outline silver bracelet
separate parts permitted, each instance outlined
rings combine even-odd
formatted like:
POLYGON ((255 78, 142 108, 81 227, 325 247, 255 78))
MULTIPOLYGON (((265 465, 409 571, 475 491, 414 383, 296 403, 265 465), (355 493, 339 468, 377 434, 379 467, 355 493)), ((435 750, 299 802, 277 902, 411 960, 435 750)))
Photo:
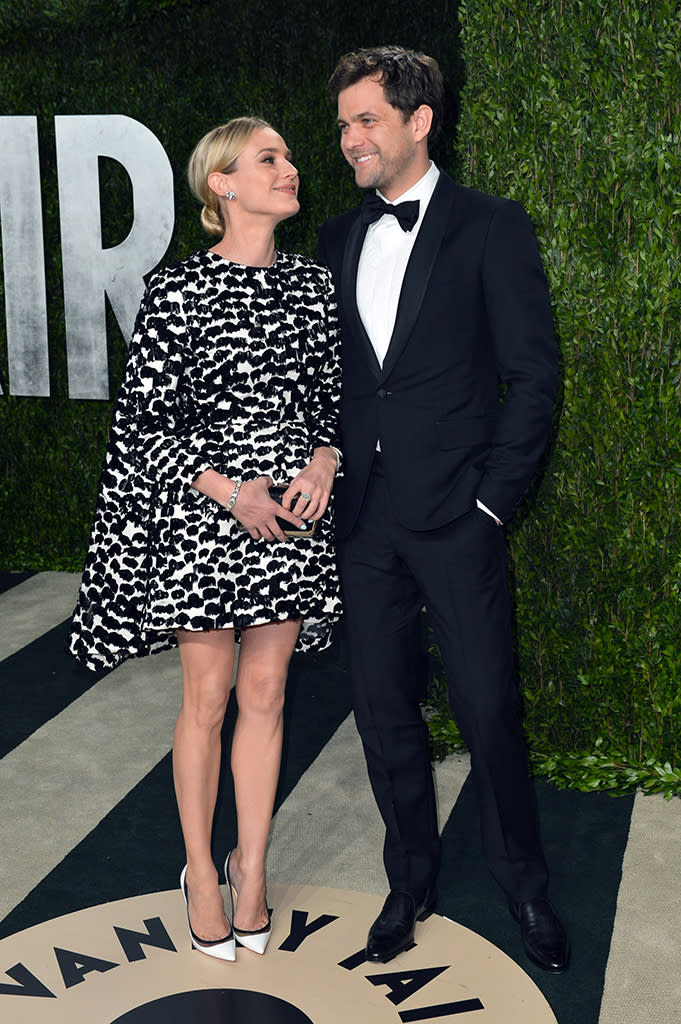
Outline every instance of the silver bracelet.
POLYGON ((237 479, 235 485, 234 489, 228 502, 226 506, 225 505, 227 511, 230 511, 233 507, 237 499, 243 482, 241 479, 237 479))
POLYGON ((340 450, 334 446, 329 446, 334 453, 336 460, 336 473, 339 471, 341 464, 342 459, 340 450))

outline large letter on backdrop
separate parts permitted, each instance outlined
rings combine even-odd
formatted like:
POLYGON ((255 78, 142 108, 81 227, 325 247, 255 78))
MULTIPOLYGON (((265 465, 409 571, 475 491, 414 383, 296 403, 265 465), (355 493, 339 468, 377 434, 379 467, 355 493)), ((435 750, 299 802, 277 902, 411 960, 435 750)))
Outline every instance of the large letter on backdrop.
POLYGON ((41 193, 38 146, 37 119, 32 116, 2 116, 0 120, 0 214, 2 221, 2 244, 10 394, 22 396, 46 396, 50 395, 41 193))
POLYGON ((126 340, 130 339, 136 314, 144 289, 143 274, 152 269, 166 253, 174 225, 173 180, 171 165, 158 139, 141 123, 123 115, 56 116, 55 118, 68 364, 69 393, 72 398, 108 398, 108 372, 105 317, 105 292, 126 340), (122 163, 132 182, 134 221, 127 238, 114 248, 102 249, 98 157, 108 157, 122 163))

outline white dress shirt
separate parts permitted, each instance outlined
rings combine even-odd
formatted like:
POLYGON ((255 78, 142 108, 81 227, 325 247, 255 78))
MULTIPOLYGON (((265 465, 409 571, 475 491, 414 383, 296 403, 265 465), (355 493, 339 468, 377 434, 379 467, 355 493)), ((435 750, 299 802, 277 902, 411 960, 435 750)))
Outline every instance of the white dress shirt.
MULTIPOLYGON (((404 231, 395 216, 386 213, 368 227, 358 265, 356 294, 358 310, 381 367, 388 348, 394 327, 397 309, 406 267, 427 208, 439 177, 439 170, 431 161, 429 170, 420 180, 399 198, 398 202, 419 200, 419 217, 411 231, 404 231)), ((385 201, 389 201, 377 190, 377 194, 385 201)))
MULTIPOLYGON (((429 169, 421 179, 394 202, 389 201, 377 190, 377 194, 390 205, 413 200, 419 200, 419 214, 417 222, 411 230, 405 232, 394 215, 385 214, 368 226, 358 265, 356 289, 356 299, 359 313, 380 365, 382 366, 393 333, 400 294, 406 269, 415 241, 440 174, 439 170, 431 160, 429 169)), ((501 524, 493 512, 477 500, 477 506, 501 524)))

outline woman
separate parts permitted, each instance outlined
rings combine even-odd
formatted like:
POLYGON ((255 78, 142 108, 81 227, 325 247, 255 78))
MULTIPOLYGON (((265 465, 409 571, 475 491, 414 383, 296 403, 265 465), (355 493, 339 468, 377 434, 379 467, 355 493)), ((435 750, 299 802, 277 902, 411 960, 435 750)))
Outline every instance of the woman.
POLYGON ((298 211, 298 173, 282 138, 265 121, 240 117, 206 134, 194 150, 189 165, 190 187, 203 204, 202 225, 219 239, 216 245, 157 273, 149 284, 138 315, 121 391, 117 399, 90 547, 69 644, 70 651, 91 668, 112 667, 124 659, 179 644, 184 693, 173 745, 174 782, 188 861, 180 877, 194 946, 212 957, 235 959, 235 940, 262 954, 271 930, 265 890, 265 853, 280 765, 285 681, 292 651, 324 648, 340 607, 333 551, 330 494, 341 454, 336 450, 339 385, 336 315, 329 272, 303 257, 275 251, 274 227, 298 211), (225 862, 233 929, 226 917, 210 846, 221 756, 220 734, 234 671, 236 640, 241 640, 236 683, 238 710, 231 755, 238 821, 238 843, 225 862), (272 482, 286 486, 280 506, 267 493, 272 482), (288 524, 298 535, 284 535, 288 524))

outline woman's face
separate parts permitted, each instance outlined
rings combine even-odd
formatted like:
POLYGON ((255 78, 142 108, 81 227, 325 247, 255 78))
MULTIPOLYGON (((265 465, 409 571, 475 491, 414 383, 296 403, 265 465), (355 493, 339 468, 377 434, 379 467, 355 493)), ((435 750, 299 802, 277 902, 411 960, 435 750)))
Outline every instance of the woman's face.
POLYGON ((252 133, 237 160, 236 169, 224 176, 228 187, 236 193, 236 199, 229 202, 228 210, 234 202, 246 213, 274 216, 280 221, 295 214, 300 209, 297 197, 299 182, 298 172, 291 160, 291 155, 283 139, 271 128, 261 128, 252 133))

